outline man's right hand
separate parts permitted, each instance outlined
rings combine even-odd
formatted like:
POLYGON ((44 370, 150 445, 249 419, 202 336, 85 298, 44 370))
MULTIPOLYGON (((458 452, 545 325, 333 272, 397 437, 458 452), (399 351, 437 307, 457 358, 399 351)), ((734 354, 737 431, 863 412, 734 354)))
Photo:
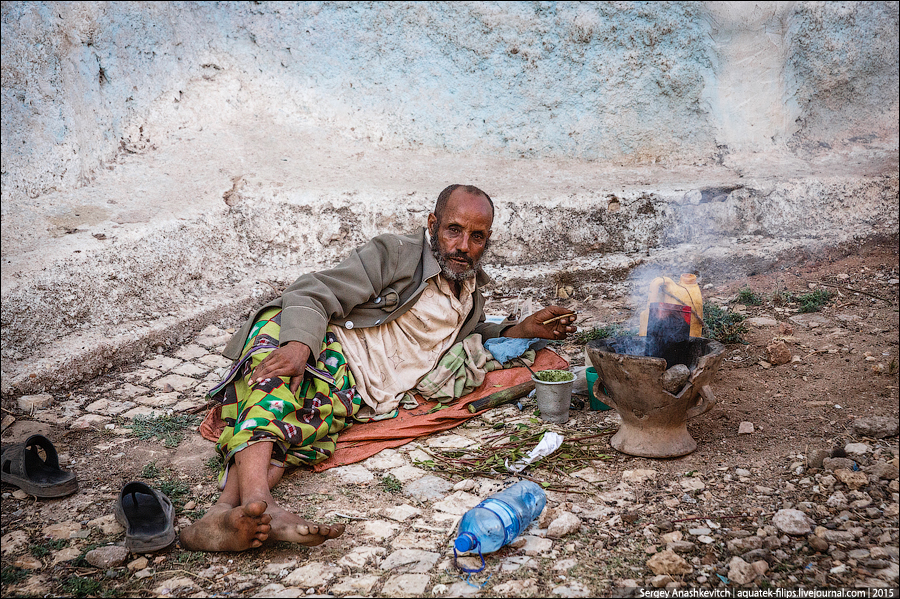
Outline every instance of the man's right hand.
POLYGON ((295 395, 303 379, 305 368, 311 352, 308 346, 298 341, 291 341, 270 352, 251 373, 249 381, 250 386, 268 378, 279 377, 290 377, 290 392, 295 395))

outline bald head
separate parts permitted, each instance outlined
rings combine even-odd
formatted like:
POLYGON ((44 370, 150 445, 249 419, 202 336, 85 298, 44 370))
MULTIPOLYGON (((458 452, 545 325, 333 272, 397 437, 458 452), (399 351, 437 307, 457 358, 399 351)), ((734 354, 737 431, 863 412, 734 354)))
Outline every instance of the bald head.
POLYGON ((452 184, 441 191, 438 197, 433 213, 437 219, 438 223, 441 222, 449 200, 454 191, 459 190, 468 194, 480 196, 485 199, 490 207, 491 218, 493 219, 494 213, 494 206, 490 197, 482 190, 472 185, 452 184))
POLYGON ((462 281, 475 276, 481 265, 481 260, 489 244, 494 213, 493 205, 487 194, 473 186, 452 185, 443 191, 440 195, 434 212, 428 216, 428 229, 431 235, 432 250, 445 278, 451 281, 462 281))

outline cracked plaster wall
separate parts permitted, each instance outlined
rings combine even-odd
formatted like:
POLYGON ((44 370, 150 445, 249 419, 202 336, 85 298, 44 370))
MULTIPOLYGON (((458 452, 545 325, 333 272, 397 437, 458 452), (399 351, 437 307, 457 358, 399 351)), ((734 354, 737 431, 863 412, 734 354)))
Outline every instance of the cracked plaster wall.
MULTIPOLYGON (((283 118, 314 118, 378 143, 525 156, 554 156, 640 164, 719 161, 724 153, 790 147, 812 151, 856 141, 897 138, 898 3, 747 2, 591 3, 522 2, 378 3, 7 2, 3 4, 2 195, 4 204, 88 183, 118 152, 155 145, 178 129, 177 104, 187 88, 224 70, 241 82, 233 101, 272 104, 283 118)), ((200 118, 215 119, 219 112, 213 103, 200 118)))

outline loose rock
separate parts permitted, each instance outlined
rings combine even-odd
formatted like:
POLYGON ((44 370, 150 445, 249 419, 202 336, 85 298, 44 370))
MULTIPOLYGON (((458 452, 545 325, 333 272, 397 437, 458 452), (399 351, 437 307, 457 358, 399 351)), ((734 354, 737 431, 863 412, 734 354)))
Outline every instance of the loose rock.
POLYGON ((145 557, 142 556, 128 563, 127 566, 128 570, 136 572, 137 571, 142 570, 148 566, 149 560, 145 557))
POLYGON ((839 509, 846 507, 848 503, 845 495, 840 491, 835 491, 826 501, 827 506, 839 509))
POLYGON ((89 521, 88 526, 98 528, 106 535, 116 535, 126 531, 116 520, 114 515, 110 514, 108 515, 102 516, 89 521))
POLYGON ((71 534, 81 531, 82 527, 80 523, 73 521, 66 521, 46 526, 42 531, 44 535, 54 539, 61 539, 59 540, 69 539, 71 534))
POLYGON ((651 585, 656 588, 661 588, 665 587, 668 583, 673 582, 675 579, 669 575, 658 575, 651 578, 651 585))
POLYGON ((13 554, 17 553, 24 548, 28 546, 29 540, 28 534, 24 531, 20 530, 15 530, 5 535, 0 540, 0 552, 4 555, 13 554))
POLYGON ((404 596, 409 597, 423 594, 428 584, 430 577, 426 574, 401 574, 403 575, 393 576, 386 581, 380 593, 383 596, 404 596))
POLYGON ((738 584, 744 585, 752 583, 758 575, 757 570, 750 564, 739 557, 734 556, 729 563, 729 567, 728 578, 738 584))
POLYGON ((686 477, 680 479, 679 482, 680 486, 686 491, 699 491, 705 489, 705 483, 698 478, 694 477, 686 477))
POLYGON ((192 590, 197 588, 196 584, 191 578, 185 577, 176 577, 163 582, 152 591, 157 596, 171 596, 176 592, 183 589, 188 590, 192 590))
POLYGON ((380 579, 375 575, 359 575, 359 576, 347 578, 329 588, 329 592, 339 594, 370 596, 372 588, 377 584, 380 579))
POLYGON ((42 393, 43 394, 21 396, 18 401, 18 406, 21 411, 30 414, 37 410, 44 409, 50 406, 53 398, 50 394, 42 393))
POLYGON ((678 364, 666 370, 664 373, 662 381, 663 388, 668 392, 674 395, 678 394, 684 386, 690 376, 690 370, 686 365, 678 364))
POLYGON ((540 528, 546 528, 556 519, 560 512, 560 509, 553 508, 546 506, 539 516, 537 521, 540 528))
POLYGON ((334 566, 321 562, 311 562, 295 570, 289 574, 283 579, 283 583, 290 586, 296 586, 302 588, 311 588, 327 582, 335 576, 334 566))
POLYGON ((129 554, 128 550, 124 546, 112 545, 97 548, 88 552, 85 556, 85 560, 92 565, 99 568, 114 568, 124 564, 129 554))
POLYGON ((657 471, 650 469, 638 469, 634 470, 626 470, 622 472, 622 481, 631 484, 639 484, 645 482, 646 480, 653 479, 657 476, 657 471))
POLYGON ((727 542, 727 547, 729 552, 742 554, 762 548, 763 544, 763 539, 757 536, 749 536, 749 537, 734 539, 727 542))
POLYGON ((646 565, 654 574, 661 575, 681 575, 688 574, 693 571, 692 567, 685 559, 678 555, 672 550, 667 549, 656 554, 646 561, 646 565))
POLYGON ((30 555, 26 555, 18 558, 14 563, 14 567, 27 570, 35 570, 40 569, 44 566, 40 559, 30 555))
POLYGON ((896 416, 892 418, 877 416, 868 416, 870 417, 857 418, 851 423, 851 427, 857 435, 862 436, 878 438, 882 438, 894 436, 898 435, 898 420, 896 416))
POLYGON ((776 340, 767 345, 766 350, 769 362, 776 366, 790 362, 792 357, 791 351, 783 340, 776 340))
POLYGON ((829 545, 827 541, 820 537, 816 536, 812 536, 809 540, 809 544, 811 548, 818 552, 825 553, 828 551, 829 545))
POLYGON ((437 499, 443 498, 452 487, 452 483, 442 478, 432 475, 427 475, 404 486, 403 493, 408 496, 413 497, 421 501, 437 499))
POLYGON ((678 540, 667 543, 667 548, 677 553, 690 553, 694 551, 696 547, 696 544, 688 541, 678 540))
POLYGON ((898 477, 898 469, 896 466, 883 462, 879 462, 867 468, 866 471, 874 477, 876 478, 888 480, 896 480, 898 477))
POLYGON ((840 530, 830 530, 817 527, 816 534, 829 543, 840 544, 845 544, 854 543, 855 537, 851 532, 840 530))
POLYGON ((811 518, 801 511, 794 509, 780 509, 773 517, 772 522, 779 530, 789 535, 796 536, 808 534, 812 529, 815 523, 811 518))
POLYGON ((839 468, 834 471, 834 476, 841 482, 847 485, 848 488, 852 490, 857 490, 867 485, 868 483, 868 476, 863 472, 857 471, 855 472, 841 468, 839 468))
POLYGON ((854 470, 855 462, 849 458, 839 457, 827 458, 823 460, 823 467, 827 470, 832 471, 839 469, 854 470))
POLYGON ((581 525, 581 520, 576 516, 569 512, 562 512, 549 526, 547 530, 547 536, 551 538, 559 538, 578 531, 581 525))
POLYGON ((778 321, 772 318, 768 317, 754 317, 746 319, 746 323, 753 326, 761 327, 765 327, 774 326, 778 325, 778 321))
POLYGON ((551 539, 525 535, 524 538, 526 542, 524 546, 523 544, 522 551, 528 556, 538 556, 546 554, 552 549, 553 543, 551 539))
POLYGON ((401 549, 392 553, 381 562, 380 567, 383 570, 393 570, 399 572, 426 573, 432 568, 441 555, 438 553, 415 549, 401 549))
POLYGON ((858 455, 860 456, 870 452, 871 448, 867 444, 863 443, 849 443, 844 447, 844 451, 849 455, 858 455))
POLYGON ((808 464, 809 468, 815 468, 819 469, 823 468, 823 461, 830 456, 830 451, 822 449, 812 449, 808 455, 808 464))

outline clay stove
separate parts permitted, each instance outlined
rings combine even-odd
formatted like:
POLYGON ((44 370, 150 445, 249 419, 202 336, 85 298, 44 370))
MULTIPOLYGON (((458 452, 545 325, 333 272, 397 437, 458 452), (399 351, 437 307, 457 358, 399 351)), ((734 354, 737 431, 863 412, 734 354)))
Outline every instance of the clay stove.
POLYGON ((610 442, 616 450, 631 455, 655 458, 677 457, 693 452, 698 445, 687 431, 686 421, 711 409, 716 401, 710 386, 724 356, 724 346, 716 341, 704 338, 690 338, 681 349, 682 362, 690 371, 682 387, 669 392, 664 386, 671 386, 672 372, 666 373, 668 366, 666 359, 645 355, 647 348, 647 337, 618 337, 588 342, 588 355, 599 376, 594 388, 595 396, 618 411, 623 423, 610 442))

